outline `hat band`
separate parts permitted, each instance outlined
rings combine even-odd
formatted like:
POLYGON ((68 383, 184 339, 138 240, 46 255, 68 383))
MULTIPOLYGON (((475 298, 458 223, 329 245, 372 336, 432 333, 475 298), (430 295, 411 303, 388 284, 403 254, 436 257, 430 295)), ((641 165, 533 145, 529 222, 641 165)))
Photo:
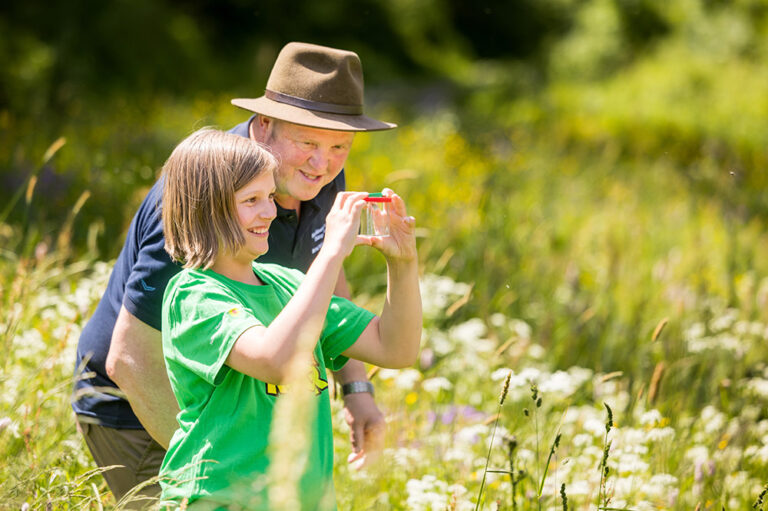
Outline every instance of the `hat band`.
POLYGON ((265 97, 271 100, 285 104, 309 110, 335 114, 350 115, 363 115, 363 105, 343 105, 320 102, 305 99, 273 91, 267 89, 265 92, 265 97))

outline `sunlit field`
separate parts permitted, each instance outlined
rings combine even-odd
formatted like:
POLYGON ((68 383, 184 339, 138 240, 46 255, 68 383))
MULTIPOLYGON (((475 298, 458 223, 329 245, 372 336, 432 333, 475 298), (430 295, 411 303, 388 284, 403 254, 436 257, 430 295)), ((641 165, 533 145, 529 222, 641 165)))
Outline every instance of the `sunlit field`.
MULTIPOLYGON (((386 447, 373 465, 358 472, 345 464, 350 447, 340 399, 334 399, 337 498, 340 510, 739 510, 768 508, 768 134, 768 71, 757 55, 768 53, 763 46, 745 51, 739 44, 739 19, 723 18, 682 20, 680 33, 614 74, 603 69, 613 56, 596 26, 608 27, 606 2, 591 2, 578 22, 588 26, 553 50, 550 81, 540 89, 526 86, 526 76, 476 65, 477 80, 440 102, 417 95, 407 116, 383 93, 375 114, 402 124, 393 132, 358 135, 346 167, 348 189, 377 191, 387 185, 402 195, 417 220, 425 330, 418 364, 400 371, 369 369, 387 424, 386 447)), ((99 124, 134 127, 111 135, 84 113, 83 125, 16 151, 36 164, 10 204, 0 208, 0 509, 109 509, 127 504, 115 502, 75 428, 70 402, 77 337, 105 288, 111 266, 103 247, 116 251, 124 236, 107 210, 112 207, 128 218, 174 143, 202 124, 228 128, 244 119, 224 95, 185 102, 162 97, 143 113, 99 112, 99 124), (36 175, 41 168, 87 168, 92 187, 69 191, 64 208, 52 211, 36 175)), ((385 284, 384 260, 361 246, 347 260, 346 269, 356 303, 378 312, 385 284)))

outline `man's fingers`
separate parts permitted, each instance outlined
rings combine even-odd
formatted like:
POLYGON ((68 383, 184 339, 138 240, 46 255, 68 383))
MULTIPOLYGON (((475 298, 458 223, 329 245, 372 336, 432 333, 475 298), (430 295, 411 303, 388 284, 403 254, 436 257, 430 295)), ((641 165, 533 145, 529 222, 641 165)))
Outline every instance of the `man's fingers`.
POLYGON ((359 425, 357 420, 356 422, 350 425, 350 438, 352 446, 354 453, 360 453, 364 449, 365 445, 365 436, 363 426, 359 425))
POLYGON ((360 470, 367 465, 368 460, 366 455, 364 451, 360 451, 359 453, 351 453, 348 457, 347 461, 351 466, 354 470, 360 470))

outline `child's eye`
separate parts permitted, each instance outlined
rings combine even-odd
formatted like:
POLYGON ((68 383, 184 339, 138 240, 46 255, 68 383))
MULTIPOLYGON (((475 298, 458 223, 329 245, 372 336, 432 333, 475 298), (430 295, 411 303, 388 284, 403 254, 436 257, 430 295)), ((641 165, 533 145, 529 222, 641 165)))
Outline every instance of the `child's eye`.
POLYGON ((270 201, 274 201, 275 199, 275 195, 277 194, 273 193, 270 193, 269 195, 269 199, 270 201))

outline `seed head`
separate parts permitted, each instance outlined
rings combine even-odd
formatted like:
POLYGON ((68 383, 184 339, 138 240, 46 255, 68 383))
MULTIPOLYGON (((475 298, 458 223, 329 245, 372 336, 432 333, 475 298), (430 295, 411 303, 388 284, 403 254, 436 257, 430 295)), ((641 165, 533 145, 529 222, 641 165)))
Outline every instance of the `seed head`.
POLYGON ((603 403, 606 409, 608 414, 608 418, 606 422, 606 433, 609 433, 610 431, 613 426, 613 413, 610 407, 607 403, 603 403))
POLYGON ((560 493, 562 501, 562 505, 563 511, 567 511, 568 509, 567 498, 565 489, 565 485, 563 482, 560 489, 560 493))
POLYGON ((504 383, 500 397, 499 402, 500 405, 503 405, 505 399, 508 393, 511 377, 512 373, 511 369, 505 379, 504 383))

